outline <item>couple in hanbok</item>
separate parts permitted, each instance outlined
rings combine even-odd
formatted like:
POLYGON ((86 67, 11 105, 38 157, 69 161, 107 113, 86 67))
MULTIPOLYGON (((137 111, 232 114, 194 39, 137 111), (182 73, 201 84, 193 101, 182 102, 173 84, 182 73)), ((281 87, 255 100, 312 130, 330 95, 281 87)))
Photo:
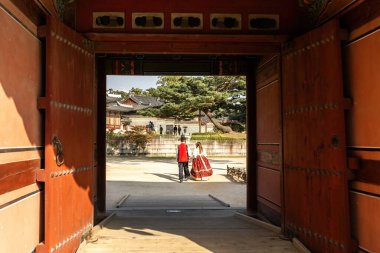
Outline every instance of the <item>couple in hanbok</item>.
POLYGON ((197 142, 193 153, 186 143, 186 137, 181 135, 181 142, 178 146, 177 153, 177 157, 179 172, 179 182, 187 181, 187 180, 191 175, 194 180, 208 180, 213 173, 212 169, 208 160, 206 156, 207 156, 206 152, 203 148, 200 142, 197 142), (192 156, 192 167, 189 173, 188 166, 189 162, 191 159, 192 156))
POLYGON ((193 154, 192 167, 190 173, 193 179, 198 180, 207 180, 212 176, 213 172, 209 162, 207 158, 207 155, 206 150, 204 150, 200 142, 197 142, 193 154))

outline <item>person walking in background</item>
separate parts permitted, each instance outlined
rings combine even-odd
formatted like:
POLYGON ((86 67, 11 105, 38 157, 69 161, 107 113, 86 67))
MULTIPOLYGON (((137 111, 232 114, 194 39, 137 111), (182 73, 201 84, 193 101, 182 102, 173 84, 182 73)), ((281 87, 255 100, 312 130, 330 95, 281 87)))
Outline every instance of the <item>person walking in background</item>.
POLYGON ((182 126, 178 125, 178 135, 181 136, 181 127, 182 126))
POLYGON ((212 176, 213 172, 210 164, 207 158, 207 154, 205 150, 203 148, 200 142, 196 142, 196 147, 193 153, 194 159, 193 157, 191 173, 192 177, 196 180, 207 180, 212 176))
POLYGON ((160 125, 159 131, 160 129, 160 135, 162 135, 163 131, 163 127, 160 125))
POLYGON ((177 159, 179 171, 179 182, 182 183, 183 181, 187 181, 187 180, 190 176, 189 170, 188 167, 188 163, 191 155, 191 151, 186 143, 186 138, 185 136, 181 136, 181 143, 178 145, 177 150, 177 159))
POLYGON ((177 135, 177 125, 175 125, 173 129, 174 133, 174 135, 177 135))

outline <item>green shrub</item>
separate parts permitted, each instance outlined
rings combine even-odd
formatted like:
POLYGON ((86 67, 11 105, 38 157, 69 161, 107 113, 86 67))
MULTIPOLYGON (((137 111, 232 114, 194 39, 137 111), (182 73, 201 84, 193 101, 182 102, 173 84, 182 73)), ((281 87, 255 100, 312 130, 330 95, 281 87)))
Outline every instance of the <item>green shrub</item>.
POLYGON ((137 150, 141 150, 139 149, 145 150, 147 143, 152 140, 155 134, 153 133, 155 132, 146 132, 145 130, 145 126, 134 126, 133 128, 132 126, 132 131, 128 132, 125 133, 125 137, 127 140, 129 144, 134 145, 134 146, 137 150))
POLYGON ((125 139, 125 135, 121 133, 115 133, 113 129, 106 131, 106 143, 110 146, 115 148, 119 146, 121 142, 123 142, 125 139))
POLYGON ((244 126, 240 124, 234 123, 235 124, 231 124, 231 126, 232 130, 236 132, 240 132, 240 133, 245 131, 245 127, 244 126))
POLYGON ((138 150, 145 150, 147 143, 151 141, 155 135, 155 133, 153 132, 146 132, 146 130, 145 126, 134 126, 131 131, 129 131, 125 133, 116 133, 112 130, 106 131, 106 142, 110 147, 117 148, 124 145, 129 144, 131 148, 138 150))

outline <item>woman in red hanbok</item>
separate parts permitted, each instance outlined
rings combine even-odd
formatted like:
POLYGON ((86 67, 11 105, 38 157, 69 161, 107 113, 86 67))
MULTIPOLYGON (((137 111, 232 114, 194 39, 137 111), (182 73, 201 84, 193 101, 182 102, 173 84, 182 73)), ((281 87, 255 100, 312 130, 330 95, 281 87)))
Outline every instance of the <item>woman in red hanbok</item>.
POLYGON ((192 168, 190 173, 195 180, 208 180, 208 179, 213 173, 212 169, 208 160, 206 156, 207 156, 206 152, 203 148, 200 142, 196 142, 196 147, 193 154, 194 157, 192 163, 192 168))

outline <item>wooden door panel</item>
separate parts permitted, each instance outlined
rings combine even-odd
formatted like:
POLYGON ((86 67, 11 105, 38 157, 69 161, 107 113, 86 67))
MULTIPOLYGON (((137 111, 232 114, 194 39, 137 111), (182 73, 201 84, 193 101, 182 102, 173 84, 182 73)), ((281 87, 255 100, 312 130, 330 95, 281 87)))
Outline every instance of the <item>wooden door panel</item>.
POLYGON ((44 221, 44 242, 37 248, 37 252, 74 252, 79 245, 82 236, 91 229, 93 222, 94 167, 93 154, 94 135, 93 130, 93 86, 93 77, 94 59, 91 47, 91 43, 53 18, 49 18, 46 27, 40 30, 45 34, 46 52, 46 96, 40 99, 39 105, 46 110, 45 125, 45 168, 39 172, 38 179, 44 183, 44 221), (62 146, 63 155, 57 156, 57 148, 52 144, 58 140, 62 146))
POLYGON ((288 232, 298 237, 314 252, 350 252, 350 239, 347 174, 346 165, 343 94, 339 29, 338 21, 331 21, 323 26, 296 39, 285 47, 283 53, 283 80, 284 158, 285 226, 288 232))

